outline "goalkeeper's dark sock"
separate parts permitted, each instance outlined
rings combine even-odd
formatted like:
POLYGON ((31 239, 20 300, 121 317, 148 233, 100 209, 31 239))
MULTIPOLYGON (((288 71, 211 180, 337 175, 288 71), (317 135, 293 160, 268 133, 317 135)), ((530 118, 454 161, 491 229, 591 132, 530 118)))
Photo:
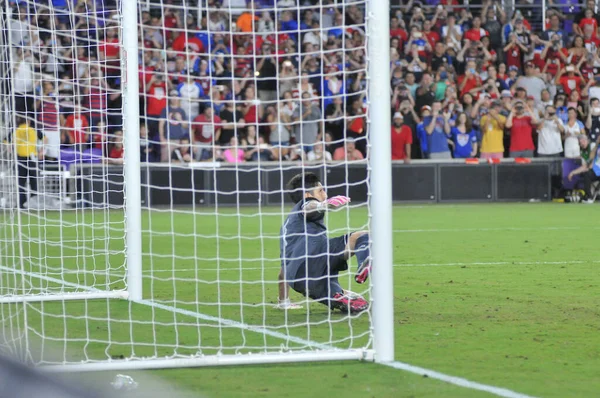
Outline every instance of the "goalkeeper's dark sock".
POLYGON ((356 240, 354 252, 358 261, 359 268, 364 261, 370 257, 369 240, 369 234, 365 234, 361 236, 356 240))

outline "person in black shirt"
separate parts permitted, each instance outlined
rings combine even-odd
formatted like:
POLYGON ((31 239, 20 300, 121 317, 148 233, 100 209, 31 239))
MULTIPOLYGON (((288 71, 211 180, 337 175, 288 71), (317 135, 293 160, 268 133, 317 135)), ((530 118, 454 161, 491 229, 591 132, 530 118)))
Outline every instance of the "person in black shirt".
POLYGON ((268 103, 276 101, 277 97, 277 81, 276 77, 277 73, 277 67, 276 62, 272 54, 271 43, 265 42, 262 46, 262 56, 259 57, 256 68, 257 72, 257 87, 259 100, 264 103, 268 103))
POLYGON ((435 93, 433 90, 433 79, 430 73, 425 72, 422 77, 420 86, 416 89, 415 104, 416 109, 420 109, 424 106, 431 106, 435 99, 435 93))
POLYGON ((587 129, 589 138, 592 143, 598 143, 600 140, 600 99, 596 98, 592 98, 590 101, 590 105, 587 118, 585 125, 586 129, 587 129))
POLYGON ((243 121, 243 115, 241 111, 235 110, 233 106, 233 102, 227 100, 224 107, 221 111, 219 115, 223 123, 219 140, 219 145, 223 146, 228 145, 232 137, 236 136, 236 130, 238 138, 239 137, 242 127, 236 126, 243 121))
POLYGON ((434 51, 431 57, 431 61, 430 63, 432 72, 437 72, 440 66, 449 64, 449 58, 446 52, 446 45, 440 41, 435 44, 434 51))

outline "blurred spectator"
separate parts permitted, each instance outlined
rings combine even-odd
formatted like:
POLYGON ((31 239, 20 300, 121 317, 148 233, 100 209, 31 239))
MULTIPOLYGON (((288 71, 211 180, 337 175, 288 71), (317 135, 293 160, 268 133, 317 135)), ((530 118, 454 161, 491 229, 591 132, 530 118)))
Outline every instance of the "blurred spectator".
POLYGON ((583 175, 583 181, 584 189, 585 193, 583 203, 590 204, 594 203, 596 198, 597 194, 592 196, 592 183, 600 180, 600 147, 596 147, 593 151, 590 157, 590 161, 587 172, 582 165, 581 169, 576 170, 583 175))
MULTIPOLYGON (((544 81, 540 76, 538 71, 536 69, 536 65, 532 62, 528 62, 525 66, 526 75, 519 77, 514 87, 523 88, 528 96, 532 96, 536 102, 541 101, 541 94, 544 89, 546 89, 546 85, 544 81)), ((559 81, 557 77, 557 82, 559 81)))
POLYGON ((442 112, 441 102, 434 102, 432 108, 432 116, 423 117, 423 123, 427 136, 427 145, 429 158, 438 160, 451 158, 451 154, 448 147, 448 135, 450 134, 451 130, 449 122, 451 116, 450 112, 442 112))
POLYGON ((481 150, 481 159, 499 159, 503 158, 504 150, 503 139, 504 133, 504 129, 506 122, 506 117, 501 114, 502 104, 496 100, 490 109, 488 114, 483 116, 480 123, 482 135, 481 150))
POLYGON ((89 86, 84 87, 85 102, 89 111, 89 120, 91 125, 95 126, 101 121, 107 122, 108 98, 108 87, 105 79, 97 71, 97 74, 92 75, 89 86))
POLYGON ((273 155, 272 147, 265 140, 263 136, 259 135, 257 140, 254 145, 249 146, 245 154, 245 159, 252 161, 270 161, 276 159, 273 155))
POLYGON ((555 157, 560 156, 563 151, 562 136, 565 131, 563 123, 556 115, 556 110, 553 105, 548 105, 546 108, 544 117, 538 127, 538 155, 546 157, 555 157))
POLYGON ((223 146, 229 144, 232 137, 239 135, 240 131, 245 125, 242 112, 235 109, 232 101, 226 101, 223 108, 220 113, 221 123, 222 121, 220 138, 218 143, 223 146))
POLYGON ((214 146, 221 141, 222 121, 220 117, 215 115, 213 109, 207 106, 202 114, 198 115, 192 122, 192 137, 193 157, 198 160, 202 161, 211 158, 214 146))
MULTIPOLYGON (((241 7, 246 8, 237 19, 236 24, 240 31, 246 33, 252 33, 255 29, 255 22, 259 20, 259 17, 255 15, 255 9, 254 2, 255 1, 251 0, 246 3, 248 4, 243 4, 243 1, 240 2, 241 7)), ((229 0, 229 3, 233 3, 233 1, 229 0)), ((225 8, 226 6, 224 3, 223 5, 225 8)))
POLYGON ((159 137, 161 144, 161 161, 164 162, 168 161, 173 147, 177 147, 181 139, 185 138, 189 138, 187 116, 185 112, 180 106, 180 101, 178 97, 176 97, 177 91, 172 91, 168 106, 163 109, 160 115, 159 128, 159 137))
POLYGON ((25 52, 22 48, 17 48, 15 52, 16 54, 12 69, 15 110, 19 116, 26 117, 31 117, 34 110, 34 104, 33 97, 34 91, 33 68, 31 61, 34 59, 29 51, 25 52))
POLYGON ((13 137, 17 160, 17 168, 19 191, 19 199, 18 204, 20 209, 24 208, 25 203, 29 200, 29 191, 34 196, 38 189, 37 186, 38 179, 37 162, 38 158, 37 141, 42 138, 41 134, 31 127, 27 118, 18 117, 16 121, 18 125, 13 137), (29 182, 29 188, 27 185, 29 182))
POLYGON ((270 103, 277 100, 277 81, 276 77, 277 73, 277 62, 273 54, 271 44, 265 41, 262 45, 262 54, 257 61, 256 70, 257 81, 258 97, 263 103, 270 103))
POLYGON ((461 112, 456 119, 455 126, 451 128, 451 134, 450 132, 451 139, 450 144, 453 148, 453 154, 454 158, 469 158, 476 157, 478 149, 477 141, 477 137, 472 128, 472 124, 467 113, 461 112))
POLYGON ((171 86, 170 81, 163 81, 163 77, 158 69, 155 69, 153 74, 151 76, 147 85, 146 95, 146 113, 149 132, 151 134, 158 132, 159 119, 163 111, 167 105, 167 96, 168 90, 171 86))
POLYGON ((60 118, 62 117, 59 113, 58 99, 55 90, 54 83, 45 80, 42 84, 42 94, 36 102, 36 108, 38 112, 38 117, 39 125, 45 138, 46 144, 44 151, 44 157, 48 160, 57 160, 59 156, 60 140, 61 136, 60 131, 60 118))
POLYGON ((204 91, 201 85, 197 82, 193 81, 192 76, 188 74, 185 82, 182 82, 176 87, 177 95, 181 98, 180 103, 181 107, 186 113, 188 117, 188 121, 194 120, 200 114, 200 100, 204 95, 204 91))
POLYGON ((73 113, 66 118, 63 130, 63 139, 61 140, 64 144, 67 140, 71 144, 77 144, 76 149, 82 150, 83 149, 88 149, 87 147, 83 147, 79 144, 82 144, 90 142, 89 131, 89 123, 87 117, 82 112, 81 106, 78 101, 75 104, 73 113))
POLYGON ((230 139, 229 145, 223 152, 223 158, 225 162, 232 163, 240 163, 244 161, 244 150, 238 147, 238 140, 235 136, 230 139))
POLYGON ((589 109, 585 126, 588 130, 589 137, 592 144, 596 144, 600 139, 600 99, 596 98, 592 98, 590 101, 590 109, 589 109))
POLYGON ((535 148, 532 135, 535 127, 539 123, 536 113, 529 108, 522 100, 515 103, 513 110, 510 113, 506 122, 506 128, 510 129, 510 156, 514 158, 521 157, 528 158, 532 158, 535 148))
POLYGON ((140 162, 153 162, 157 161, 155 154, 154 146, 152 142, 148 137, 147 129, 144 123, 140 123, 140 162))
MULTIPOLYGON (((291 120, 290 115, 280 110, 273 113, 272 116, 274 124, 271 127, 268 141, 273 148, 273 154, 275 158, 284 159, 289 153, 289 149, 291 137, 291 132, 290 128, 291 124, 291 120)), ((281 109, 284 103, 280 101, 280 107, 281 109)))
POLYGON ((172 150, 170 158, 172 162, 186 163, 190 163, 193 159, 190 148, 190 140, 186 137, 180 139, 178 145, 172 150))
POLYGON ((325 146, 323 142, 316 142, 313 146, 311 151, 307 153, 307 161, 322 162, 329 162, 333 160, 331 153, 325 150, 325 146))
POLYGON ((307 92, 302 93, 302 99, 301 106, 295 109, 292 117, 294 122, 294 137, 296 138, 296 142, 302 146, 305 151, 310 149, 320 131, 320 126, 321 112, 318 106, 311 101, 311 95, 307 92))
POLYGON ((122 164, 124 159, 123 160, 124 155, 123 138, 122 131, 116 131, 112 137, 112 141, 109 145, 109 150, 108 155, 107 162, 113 164, 122 164))
POLYGON ((354 139, 349 138, 345 142, 344 146, 340 147, 336 149, 333 155, 333 160, 338 161, 356 161, 363 160, 364 158, 363 154, 356 148, 354 139))
POLYGON ((393 124, 391 134, 392 160, 402 160, 406 163, 410 163, 411 155, 411 146, 413 142, 413 136, 411 128, 404 124, 404 117, 402 113, 396 112, 393 117, 393 124))
POLYGON ((579 137, 585 135, 585 128, 582 122, 577 119, 577 111, 573 108, 568 109, 568 121, 564 125, 565 132, 564 149, 564 154, 566 158, 578 159, 581 155, 580 150, 579 137))
MULTIPOLYGON (((557 85, 561 85, 567 95, 570 96, 573 91, 577 91, 579 93, 582 87, 584 80, 579 70, 576 70, 573 65, 569 65, 564 68, 561 68, 556 76, 555 81, 557 85)), ((526 87, 525 87, 528 91, 528 93, 533 93, 526 87)), ((536 100, 540 100, 537 97, 536 100)))

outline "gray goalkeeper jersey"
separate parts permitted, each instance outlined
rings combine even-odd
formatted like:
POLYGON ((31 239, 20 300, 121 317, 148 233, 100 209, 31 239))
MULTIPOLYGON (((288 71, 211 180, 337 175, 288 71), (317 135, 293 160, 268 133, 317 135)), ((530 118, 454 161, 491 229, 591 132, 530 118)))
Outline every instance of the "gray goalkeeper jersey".
MULTIPOLYGON (((324 223, 324 212, 316 212, 305 218, 303 208, 310 200, 304 200, 296 204, 288 216, 280 231, 280 253, 281 263, 288 281, 298 278, 300 269, 304 269, 306 263, 316 262, 327 258, 328 237, 326 227, 324 223)), ((301 276, 306 273, 300 272, 301 276)))

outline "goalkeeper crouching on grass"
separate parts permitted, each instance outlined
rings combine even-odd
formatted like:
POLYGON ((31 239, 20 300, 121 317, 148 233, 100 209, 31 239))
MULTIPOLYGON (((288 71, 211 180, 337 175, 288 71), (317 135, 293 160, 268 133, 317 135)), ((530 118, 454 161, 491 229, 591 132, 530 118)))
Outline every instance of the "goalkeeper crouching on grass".
POLYGON ((369 235, 366 231, 356 232, 333 238, 328 237, 324 219, 326 211, 344 206, 350 202, 350 198, 343 196, 328 198, 326 192, 317 176, 311 173, 303 173, 293 177, 288 184, 291 198, 294 202, 295 206, 283 225, 280 234, 280 252, 282 267, 279 276, 279 309, 299 308, 289 302, 287 282, 292 289, 327 306, 332 310, 337 309, 347 313, 359 313, 368 309, 369 303, 363 298, 342 288, 338 281, 338 273, 348 269, 348 261, 352 255, 356 255, 359 265, 355 280, 359 285, 366 281, 371 270, 371 260, 369 256, 369 235))

